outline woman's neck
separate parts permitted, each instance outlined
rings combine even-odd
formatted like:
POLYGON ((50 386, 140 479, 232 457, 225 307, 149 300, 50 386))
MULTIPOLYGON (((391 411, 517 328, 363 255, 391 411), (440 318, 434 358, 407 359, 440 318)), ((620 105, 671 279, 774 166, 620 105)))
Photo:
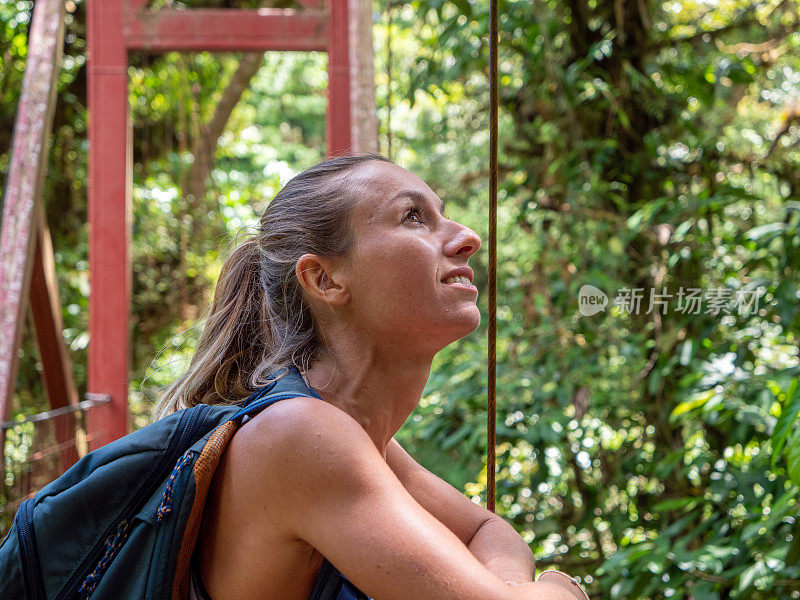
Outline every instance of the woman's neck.
POLYGON ((376 351, 375 347, 367 351, 355 351, 351 345, 346 352, 335 347, 313 364, 304 374, 308 382, 324 400, 338 407, 357 421, 369 435, 379 452, 385 456, 385 447, 418 404, 430 373, 432 357, 402 355, 395 347, 391 353, 376 351))

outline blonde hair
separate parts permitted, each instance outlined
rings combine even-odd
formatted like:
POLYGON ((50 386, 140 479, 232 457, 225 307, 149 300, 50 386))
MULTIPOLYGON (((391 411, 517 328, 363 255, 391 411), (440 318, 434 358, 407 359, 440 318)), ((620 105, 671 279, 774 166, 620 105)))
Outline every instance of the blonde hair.
POLYGON ((188 368, 166 391, 155 409, 154 416, 158 419, 178 410, 200 404, 237 404, 270 381, 267 376, 275 370, 292 364, 305 372, 324 350, 318 328, 295 273, 296 261, 306 252, 329 258, 339 258, 345 256, 353 241, 349 218, 356 196, 346 178, 355 167, 372 160, 391 162, 381 155, 370 153, 354 156, 337 157, 317 164, 291 179, 270 203, 261 218, 256 233, 233 250, 224 262, 197 346, 188 368))

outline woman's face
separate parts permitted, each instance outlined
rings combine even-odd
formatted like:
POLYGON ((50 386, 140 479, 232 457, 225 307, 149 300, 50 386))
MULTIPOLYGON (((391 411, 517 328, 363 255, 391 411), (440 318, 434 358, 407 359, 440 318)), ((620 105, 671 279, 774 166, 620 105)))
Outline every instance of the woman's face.
POLYGON ((351 215, 354 243, 342 268, 351 294, 350 316, 357 326, 367 328, 382 340, 388 339, 397 344, 413 345, 421 350, 436 352, 450 343, 474 331, 480 323, 480 313, 476 303, 478 291, 472 283, 472 270, 467 267, 468 260, 480 247, 480 238, 472 229, 444 217, 442 201, 419 177, 398 166, 380 161, 372 161, 361 166, 351 177, 358 199, 351 215), (469 280, 455 281, 447 278, 457 269, 469 280))

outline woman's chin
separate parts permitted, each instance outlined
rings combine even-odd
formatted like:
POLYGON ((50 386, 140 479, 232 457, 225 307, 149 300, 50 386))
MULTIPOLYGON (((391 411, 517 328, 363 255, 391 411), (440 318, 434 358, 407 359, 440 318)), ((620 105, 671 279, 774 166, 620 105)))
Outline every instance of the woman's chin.
POLYGON ((481 314, 479 309, 476 304, 468 311, 469 319, 469 331, 465 335, 474 332, 479 326, 481 322, 481 314))
MULTIPOLYGON (((454 342, 471 334, 479 327, 481 320, 481 312, 475 304, 470 307, 463 307, 456 311, 448 311, 445 318, 436 318, 426 326, 422 320, 414 322, 411 329, 401 329, 396 327, 385 334, 391 339, 404 341, 412 346, 421 345, 432 351, 437 352, 454 342)), ((411 321, 403 321, 407 324, 411 321)))
POLYGON ((474 332, 479 327, 481 320, 481 316, 479 308, 473 305, 473 307, 464 310, 452 316, 452 338, 448 344, 464 337, 474 332))

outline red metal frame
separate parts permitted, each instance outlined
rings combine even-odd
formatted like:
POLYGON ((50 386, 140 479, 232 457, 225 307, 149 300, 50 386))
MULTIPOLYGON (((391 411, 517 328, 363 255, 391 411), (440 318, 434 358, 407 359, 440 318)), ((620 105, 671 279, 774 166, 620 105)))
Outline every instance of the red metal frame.
POLYGON ((185 51, 284 50, 326 51, 326 32, 327 14, 321 10, 308 10, 299 15, 295 10, 281 9, 244 10, 230 9, 203 9, 185 10, 163 9, 156 12, 148 11, 144 17, 128 21, 125 26, 124 35, 128 49, 143 51, 181 50, 185 51), (270 32, 270 36, 265 38, 264 32, 270 32))
POLYGON ((22 337, 27 296, 29 295, 38 222, 36 212, 41 196, 56 97, 56 83, 63 45, 63 3, 58 0, 46 0, 34 6, 29 37, 29 50, 12 140, 11 157, 2 203, 2 218, 0 222, 0 325, 4 334, 0 339, 0 422, 8 417, 15 388, 19 349, 22 337))
POLYGON ((87 0, 89 144, 89 256, 91 283, 89 311, 88 392, 111 394, 110 404, 89 410, 89 430, 99 434, 93 441, 93 448, 122 436, 129 431, 128 396, 129 318, 131 287, 130 245, 131 229, 131 131, 128 112, 128 52, 271 50, 327 50, 329 57, 328 110, 326 124, 329 157, 352 152, 348 19, 348 0, 329 0, 325 11, 318 0, 301 0, 302 10, 279 9, 231 10, 200 9, 182 10, 165 9, 154 11, 146 7, 147 0, 87 0))
MULTIPOLYGON (((63 329, 53 248, 42 204, 39 202, 36 209, 38 223, 30 286, 30 304, 35 327, 35 332, 43 367, 43 377, 51 410, 78 405, 78 394, 75 386, 70 358, 62 333, 63 329)), ((75 420, 66 416, 57 421, 55 430, 56 440, 61 448, 59 454, 63 471, 79 459, 77 448, 74 442, 75 434, 75 420)))
MULTIPOLYGON (((56 98, 56 82, 61 63, 64 29, 64 3, 60 0, 42 0, 34 6, 29 35, 27 62, 14 129, 10 162, 2 206, 3 215, 0 230, 0 321, 4 334, 0 340, 0 422, 9 418, 15 389, 20 345, 22 338, 27 298, 32 310, 48 399, 53 408, 77 403, 69 356, 62 336, 61 315, 52 249, 41 197, 56 98)), ((59 427, 56 432, 59 444, 63 444, 62 467, 66 467, 77 459, 77 455, 69 445, 72 435, 66 427, 59 427)), ((0 431, 0 472, 4 471, 5 426, 0 431)))

